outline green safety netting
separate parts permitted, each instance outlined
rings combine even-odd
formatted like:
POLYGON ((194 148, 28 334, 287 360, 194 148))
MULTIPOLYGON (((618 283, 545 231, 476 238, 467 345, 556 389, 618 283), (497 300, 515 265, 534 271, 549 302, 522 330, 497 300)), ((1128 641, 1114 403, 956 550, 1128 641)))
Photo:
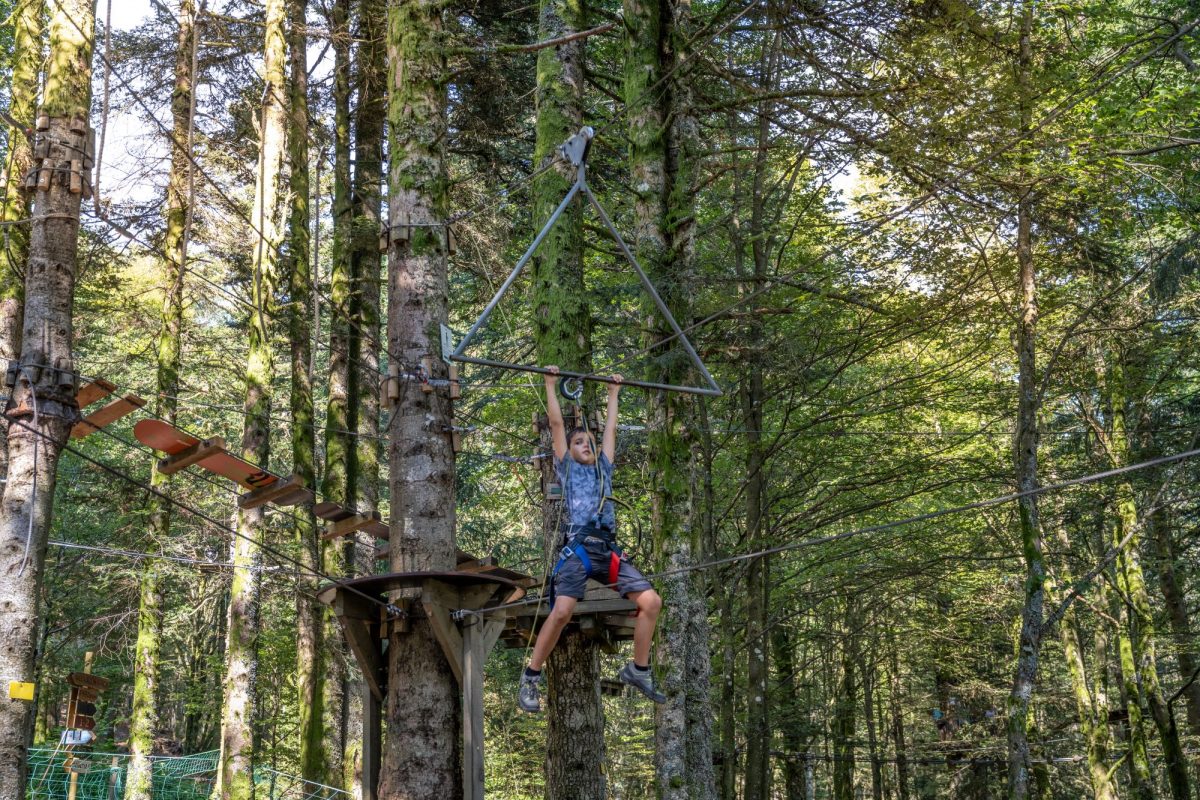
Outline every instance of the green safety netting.
MULTIPOLYGON (((64 748, 36 748, 31 750, 26 800, 67 800, 74 774, 75 800, 123 800, 129 754, 69 751, 64 748)), ((209 752, 179 757, 157 756, 152 758, 153 782, 153 800, 209 800, 215 781, 218 752, 209 752)), ((268 800, 347 800, 350 796, 342 790, 303 782, 299 778, 268 768, 255 768, 256 796, 268 800)))

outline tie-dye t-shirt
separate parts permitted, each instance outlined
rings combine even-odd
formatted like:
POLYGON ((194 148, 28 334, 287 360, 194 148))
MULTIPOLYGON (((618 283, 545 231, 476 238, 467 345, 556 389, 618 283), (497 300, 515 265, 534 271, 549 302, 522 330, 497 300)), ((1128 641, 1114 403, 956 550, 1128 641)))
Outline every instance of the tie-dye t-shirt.
POLYGON ((581 464, 573 460, 568 453, 561 459, 555 459, 555 468, 562 488, 563 500, 563 513, 562 528, 590 525, 599 507, 599 526, 611 531, 615 529, 615 516, 613 504, 610 500, 605 500, 601 509, 600 504, 602 497, 610 496, 612 492, 613 465, 604 453, 600 452, 597 457, 599 471, 595 465, 581 464))

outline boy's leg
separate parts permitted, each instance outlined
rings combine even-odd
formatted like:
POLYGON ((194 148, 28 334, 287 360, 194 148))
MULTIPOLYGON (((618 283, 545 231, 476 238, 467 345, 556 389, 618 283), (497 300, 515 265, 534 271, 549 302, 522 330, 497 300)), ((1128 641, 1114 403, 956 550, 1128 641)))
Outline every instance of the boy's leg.
POLYGON ((540 630, 528 665, 531 670, 540 671, 550 653, 560 637, 562 631, 570 620, 578 601, 575 597, 558 595, 555 600, 554 606, 540 630))
POLYGON ((639 612, 635 622, 634 641, 634 663, 641 667, 648 666, 652 641, 662 603, 661 596, 653 589, 631 592, 626 596, 637 604, 639 612))

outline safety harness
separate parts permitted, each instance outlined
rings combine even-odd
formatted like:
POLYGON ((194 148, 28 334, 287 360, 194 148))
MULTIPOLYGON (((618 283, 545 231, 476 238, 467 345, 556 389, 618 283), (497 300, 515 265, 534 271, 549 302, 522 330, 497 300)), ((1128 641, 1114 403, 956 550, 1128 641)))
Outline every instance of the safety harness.
POLYGON ((556 577, 563 567, 572 557, 578 558, 585 571, 585 577, 591 577, 593 570, 592 562, 587 552, 586 545, 590 543, 602 544, 610 550, 607 569, 607 583, 614 586, 617 582, 623 552, 612 535, 598 528, 588 526, 580 529, 560 551, 560 556, 551 574, 549 593, 549 605, 552 610, 557 596, 556 588, 556 577))

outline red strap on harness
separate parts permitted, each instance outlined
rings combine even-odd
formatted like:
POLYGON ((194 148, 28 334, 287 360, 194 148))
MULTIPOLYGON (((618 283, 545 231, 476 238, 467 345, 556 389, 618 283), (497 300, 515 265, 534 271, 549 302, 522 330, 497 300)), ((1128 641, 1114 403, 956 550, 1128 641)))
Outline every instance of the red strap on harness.
POLYGON ((621 559, 616 552, 611 552, 608 571, 608 583, 614 587, 618 580, 620 564, 621 559))

